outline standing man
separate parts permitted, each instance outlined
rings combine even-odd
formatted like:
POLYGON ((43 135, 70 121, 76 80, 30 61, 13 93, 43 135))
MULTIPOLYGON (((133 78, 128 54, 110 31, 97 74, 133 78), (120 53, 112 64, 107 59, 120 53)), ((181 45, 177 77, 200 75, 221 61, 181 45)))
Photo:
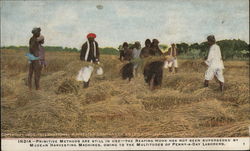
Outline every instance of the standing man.
POLYGON ((124 55, 124 60, 126 61, 130 61, 131 60, 133 56, 132 55, 132 49, 130 49, 128 43, 126 42, 123 43, 124 55))
POLYGON ((29 54, 32 58, 36 58, 38 59, 34 59, 30 60, 29 69, 28 80, 28 84, 30 91, 32 88, 32 79, 33 73, 34 71, 35 81, 36 90, 39 90, 40 88, 39 82, 40 78, 41 71, 42 67, 39 60, 39 41, 37 39, 40 35, 41 30, 38 26, 38 28, 33 28, 32 32, 33 36, 30 38, 29 43, 29 54))
POLYGON ((207 37, 208 42, 210 47, 208 57, 206 61, 205 62, 208 66, 208 68, 205 74, 205 79, 204 86, 207 87, 208 87, 209 83, 209 80, 212 80, 214 76, 219 80, 220 85, 220 89, 223 93, 224 87, 224 80, 223 71, 224 67, 223 63, 222 58, 220 47, 216 44, 216 41, 214 35, 211 35, 207 37))
POLYGON ((132 52, 133 59, 136 59, 140 57, 141 50, 141 46, 140 42, 136 41, 138 42, 135 42, 132 52))
POLYGON ((140 62, 139 63, 140 60, 141 46, 140 42, 136 41, 138 42, 135 42, 132 52, 133 61, 134 67, 134 72, 135 74, 133 75, 137 75, 138 71, 139 64, 140 62))
MULTIPOLYGON (((80 56, 80 60, 99 64, 99 49, 98 44, 95 40, 96 36, 97 35, 93 33, 89 33, 87 36, 87 42, 85 42, 82 46, 80 56)), ((89 65, 89 66, 83 68, 82 72, 83 78, 83 84, 84 88, 87 88, 89 85, 90 77, 92 73, 94 68, 93 67, 89 65)))
POLYGON ((159 46, 159 41, 157 39, 153 39, 149 53, 151 56, 159 56, 163 55, 163 54, 160 49, 159 46))
POLYGON ((87 36, 87 42, 85 42, 82 46, 80 57, 80 60, 85 61, 96 63, 100 62, 99 61, 99 49, 98 44, 95 40, 96 36, 97 35, 93 33, 89 33, 87 36))
POLYGON ((145 47, 143 47, 140 54, 140 58, 145 58, 149 56, 151 54, 149 54, 151 42, 150 39, 146 39, 145 43, 145 47))
POLYGON ((167 55, 171 57, 172 58, 171 61, 168 62, 169 73, 170 72, 172 72, 174 67, 175 71, 176 74, 178 70, 177 55, 177 49, 175 44, 173 44, 175 43, 171 44, 171 48, 168 49, 167 55))

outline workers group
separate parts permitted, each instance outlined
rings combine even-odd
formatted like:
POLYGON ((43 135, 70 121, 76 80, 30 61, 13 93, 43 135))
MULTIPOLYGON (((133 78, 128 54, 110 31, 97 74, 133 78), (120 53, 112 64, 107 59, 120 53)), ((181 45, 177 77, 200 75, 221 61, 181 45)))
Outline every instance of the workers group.
MULTIPOLYGON (((140 42, 136 42, 130 46, 127 42, 124 42, 119 50, 120 54, 119 58, 124 64, 120 71, 123 79, 128 79, 129 81, 134 77, 138 76, 139 70, 143 69, 142 70, 145 82, 148 83, 150 90, 153 90, 161 86, 164 68, 168 68, 170 73, 177 73, 178 69, 178 64, 177 60, 178 50, 174 42, 169 49, 164 54, 159 47, 159 41, 156 39, 151 40, 146 38, 145 45, 142 49, 140 42)), ((42 45, 44 42, 44 36, 41 35, 41 28, 34 28, 32 31, 33 36, 30 38, 29 45, 29 53, 25 55, 29 58, 29 64, 28 85, 31 91, 32 87, 32 77, 34 72, 35 80, 35 84, 36 90, 39 90, 40 88, 39 82, 42 68, 46 66, 45 55, 45 51, 42 45)), ((87 39, 82 46, 80 53, 80 60, 85 62, 89 62, 90 64, 82 68, 79 72, 77 77, 78 81, 83 81, 83 87, 85 88, 89 87, 90 78, 96 66, 93 64, 100 64, 100 55, 98 43, 95 39, 97 35, 93 33, 89 33, 86 37, 87 39)), ((216 77, 220 84, 220 90, 223 91, 224 89, 224 82, 223 71, 224 67, 221 54, 220 47, 216 43, 215 37, 211 35, 206 38, 210 46, 209 53, 207 59, 204 61, 208 67, 205 73, 204 87, 208 87, 209 81, 216 77)), ((97 70, 97 74, 103 74, 103 70, 100 66, 97 70)))

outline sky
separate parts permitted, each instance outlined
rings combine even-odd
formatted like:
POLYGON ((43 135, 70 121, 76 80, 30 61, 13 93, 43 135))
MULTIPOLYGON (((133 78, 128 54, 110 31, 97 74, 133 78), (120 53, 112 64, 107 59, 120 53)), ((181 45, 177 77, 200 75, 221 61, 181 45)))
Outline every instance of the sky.
POLYGON ((249 43, 249 0, 126 0, 73 0, 69 1, 63 0, 27 1, 11 1, 1 0, 1 46, 19 45, 28 45, 29 38, 32 36, 31 31, 33 27, 41 27, 41 34, 45 36, 45 46, 53 46, 74 47, 79 49, 86 40, 86 35, 91 32, 96 33, 97 37, 96 40, 100 47, 117 47, 124 42, 132 43, 139 40, 143 46, 147 38, 152 39, 157 38, 161 44, 167 44, 185 42, 190 44, 197 42, 199 43, 205 41, 207 36, 211 34, 215 35, 217 40, 228 39, 241 39, 249 43), (102 5, 103 9, 98 9, 96 5, 102 5))

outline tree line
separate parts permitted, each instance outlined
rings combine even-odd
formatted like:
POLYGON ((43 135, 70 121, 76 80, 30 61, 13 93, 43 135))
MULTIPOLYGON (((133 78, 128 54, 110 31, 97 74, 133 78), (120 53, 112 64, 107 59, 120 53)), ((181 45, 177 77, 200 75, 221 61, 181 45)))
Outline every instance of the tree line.
MULTIPOLYGON (((239 39, 227 40, 221 40, 216 42, 220 47, 221 48, 222 56, 224 60, 239 59, 246 59, 250 57, 250 45, 244 41, 239 39)), ((203 58, 207 57, 209 49, 209 46, 207 42, 189 44, 184 42, 180 43, 176 43, 176 44, 178 51, 179 56, 183 57, 184 58, 188 58, 192 59, 203 58)), ((45 46, 45 50, 48 51, 60 51, 75 52, 79 52, 80 50, 76 48, 72 48, 56 46, 45 46)), ((103 48, 99 48, 101 54, 116 55, 120 54, 118 53, 121 46, 121 44, 118 48, 108 47, 103 48)), ((28 46, 9 46, 5 47, 1 47, 1 49, 25 50, 29 50, 28 46)), ((164 53, 169 47, 168 45, 164 44, 160 44, 159 46, 164 53)), ((132 43, 128 45, 132 46, 132 43)))
MULTIPOLYGON (((45 50, 49 52, 58 51, 74 52, 79 52, 80 50, 76 48, 72 48, 57 46, 44 46, 45 50)), ((107 47, 103 48, 98 48, 100 49, 100 53, 102 54, 117 55, 119 54, 118 50, 114 48, 110 47, 107 47)), ((6 47, 1 47, 1 49, 8 49, 17 50, 28 51, 29 49, 29 47, 27 46, 8 46, 6 47)))
MULTIPOLYGON (((222 40, 215 42, 220 46, 221 50, 222 56, 224 60, 233 59, 238 59, 249 58, 250 56, 250 45, 245 42, 245 41, 238 39, 239 40, 234 39, 232 40, 222 40)), ((199 58, 204 58, 208 56, 209 48, 208 42, 203 42, 199 44, 198 43, 194 43, 190 45, 189 45, 186 43, 182 43, 176 44, 177 48, 178 48, 179 54, 185 56, 190 57, 194 59, 199 58)))

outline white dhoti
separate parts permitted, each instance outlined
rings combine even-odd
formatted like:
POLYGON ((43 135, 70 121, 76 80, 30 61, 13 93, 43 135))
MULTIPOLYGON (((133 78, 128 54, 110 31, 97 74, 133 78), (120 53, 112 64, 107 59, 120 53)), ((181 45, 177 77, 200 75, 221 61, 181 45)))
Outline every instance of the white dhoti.
POLYGON ((214 77, 215 75, 216 77, 219 81, 224 83, 223 69, 217 68, 208 68, 205 74, 205 80, 212 80, 214 77))
MULTIPOLYGON (((91 77, 92 74, 94 70, 94 67, 90 65, 88 66, 86 66, 80 69, 76 78, 77 81, 81 81, 88 82, 91 77)), ((102 67, 98 67, 97 71, 96 69, 96 74, 99 75, 103 75, 103 69, 102 67)))
POLYGON ((88 82, 91 76, 94 69, 93 67, 89 65, 90 66, 88 66, 81 68, 78 74, 76 79, 77 81, 81 81, 88 82))
POLYGON ((174 59, 170 61, 165 61, 164 66, 164 68, 168 68, 174 66, 172 67, 178 68, 178 66, 177 59, 174 59))
POLYGON ((224 78, 223 73, 224 65, 222 59, 220 48, 217 44, 215 44, 211 46, 209 52, 207 60, 205 62, 208 66, 208 68, 205 74, 205 80, 212 80, 215 75, 219 81, 224 83, 224 78))

